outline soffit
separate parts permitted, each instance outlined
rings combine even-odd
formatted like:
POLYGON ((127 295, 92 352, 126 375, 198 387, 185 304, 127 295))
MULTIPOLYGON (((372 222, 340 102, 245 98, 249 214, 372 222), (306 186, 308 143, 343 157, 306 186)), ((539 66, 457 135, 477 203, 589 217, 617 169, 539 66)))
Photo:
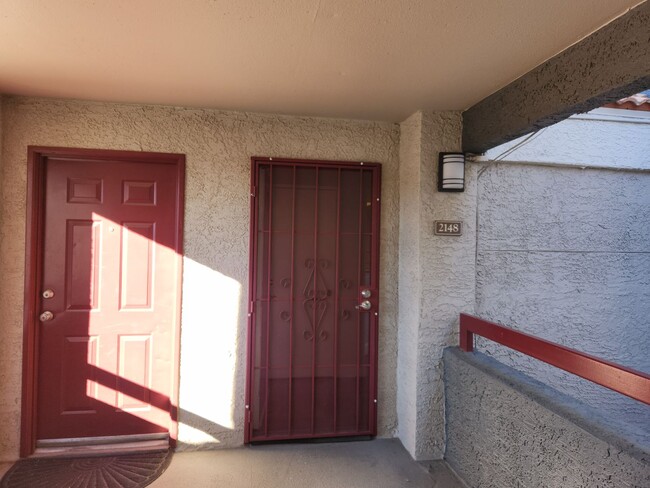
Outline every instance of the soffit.
POLYGON ((418 110, 464 110, 635 6, 640 0, 378 0, 136 0, 89 1, 85 0, 0 0, 0 93, 136 103, 149 103, 277 113, 399 121, 418 110))

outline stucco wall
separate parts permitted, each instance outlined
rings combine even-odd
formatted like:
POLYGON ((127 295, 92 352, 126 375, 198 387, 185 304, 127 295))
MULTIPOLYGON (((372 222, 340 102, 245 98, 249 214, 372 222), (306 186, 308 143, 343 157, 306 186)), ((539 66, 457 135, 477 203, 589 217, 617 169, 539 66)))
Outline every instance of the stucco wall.
POLYGON ((187 159, 185 222, 180 401, 181 415, 180 442, 185 448, 214 445, 233 446, 243 443, 248 254, 250 156, 257 155, 318 159, 375 161, 383 164, 381 241, 381 301, 378 418, 378 434, 391 437, 396 429, 395 384, 397 349, 398 147, 399 131, 395 124, 235 113, 209 110, 16 98, 5 98, 3 107, 5 144, 2 154, 4 164, 2 217, 0 267, 0 325, 2 332, 0 363, 1 402, 0 407, 0 459, 12 459, 18 455, 22 336, 25 191, 27 145, 60 146, 186 153, 187 159))
POLYGON ((537 162, 637 169, 650 169, 650 112, 607 108, 600 108, 585 114, 576 115, 543 129, 532 137, 525 136, 487 151, 487 159, 494 159, 510 150, 513 151, 499 159, 508 161, 537 162))
POLYGON ((421 166, 422 112, 417 112, 400 124, 400 158, 399 261, 399 315, 398 348, 397 383, 397 411, 400 441, 412 455, 416 452, 417 432, 417 393, 418 333, 420 326, 420 310, 422 279, 420 263, 420 236, 419 219, 421 204, 420 174, 421 166))
MULTIPOLYGON (((3 169, 2 162, 2 157, 3 135, 3 97, 4 96, 0 95, 0 229, 2 226, 2 212, 1 210, 3 205, 2 192, 3 169)), ((1 249, 2 243, 0 239, 0 249, 1 249)))
MULTIPOLYGON (((16 418, 14 412, 16 411, 15 396, 15 385, 9 374, 8 370, 10 366, 12 353, 11 344, 4 337, 4 324, 0 318, 0 419, 4 419, 2 423, 14 422, 16 418), (4 385, 8 385, 13 390, 10 392, 5 392, 4 385)), ((3 154, 2 150, 3 144, 3 103, 4 97, 0 94, 0 250, 4 249, 2 228, 4 203, 3 194, 3 182, 5 178, 3 170, 3 154)), ((0 269, 4 269, 5 262, 2 251, 0 254, 0 269)), ((3 310, 3 296, 0 294, 0 314, 3 310)), ((0 453, 2 452, 2 442, 0 439, 0 453)), ((4 457, 0 454, 0 463, 4 457)), ((0 275, 0 282, 3 280, 2 275, 0 275)), ((0 473, 4 472, 0 467, 0 473)))
MULTIPOLYGON (((488 165, 478 181, 479 198, 476 297, 477 315, 645 372, 650 371, 650 188, 650 172, 549 167, 523 164, 500 163, 488 165)), ((634 431, 644 432, 650 440, 650 408, 642 404, 487 341, 478 340, 479 348, 501 361, 603 410, 615 422, 626 420, 634 431)))
POLYGON ((479 353, 467 354, 454 347, 445 351, 445 385, 447 408, 447 450, 445 459, 470 487, 496 488, 533 487, 547 488, 562 487, 638 488, 650 486, 650 452, 647 448, 631 442, 610 426, 608 419, 550 388, 479 353))
POLYGON ((475 234, 476 168, 468 164, 466 170, 466 189, 464 193, 441 193, 437 191, 436 171, 438 152, 460 150, 461 117, 459 112, 424 112, 413 115, 402 124, 400 191, 400 347, 398 376, 400 437, 414 459, 440 459, 444 451, 444 404, 442 374, 442 353, 444 348, 457 342, 458 313, 462 311, 473 311, 475 273, 474 260, 475 234), (433 236, 434 220, 463 220, 463 235, 459 237, 433 236), (415 384, 415 396, 411 395, 415 384))

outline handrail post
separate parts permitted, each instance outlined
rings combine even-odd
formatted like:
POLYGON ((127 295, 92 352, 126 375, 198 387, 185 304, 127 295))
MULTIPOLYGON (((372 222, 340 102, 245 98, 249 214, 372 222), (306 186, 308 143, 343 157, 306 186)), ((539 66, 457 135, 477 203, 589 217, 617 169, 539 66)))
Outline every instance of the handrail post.
POLYGON ((474 343, 473 332, 469 330, 463 322, 463 317, 461 314, 460 321, 460 347, 462 351, 469 352, 473 352, 474 348, 474 343))

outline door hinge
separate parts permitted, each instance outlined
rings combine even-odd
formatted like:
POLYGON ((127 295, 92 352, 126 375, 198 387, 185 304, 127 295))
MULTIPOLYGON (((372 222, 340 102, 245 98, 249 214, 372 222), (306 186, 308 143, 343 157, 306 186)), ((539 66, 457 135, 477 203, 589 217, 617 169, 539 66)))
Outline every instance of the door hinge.
POLYGON ((252 185, 251 190, 250 196, 253 198, 255 198, 256 194, 256 188, 257 187, 253 186, 252 185))

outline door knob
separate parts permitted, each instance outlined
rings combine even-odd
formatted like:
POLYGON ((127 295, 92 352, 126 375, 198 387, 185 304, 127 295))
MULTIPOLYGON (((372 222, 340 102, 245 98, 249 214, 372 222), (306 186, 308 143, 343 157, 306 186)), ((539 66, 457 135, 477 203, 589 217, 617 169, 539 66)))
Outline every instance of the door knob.
POLYGON ((368 300, 364 300, 355 308, 360 309, 368 311, 371 307, 372 306, 370 301, 368 300))
POLYGON ((42 293, 42 297, 46 299, 49 299, 54 297, 54 291, 51 289, 47 289, 42 293))
POLYGON ((54 318, 54 314, 50 311, 44 311, 39 317, 40 321, 43 322, 49 321, 53 319, 54 318))

